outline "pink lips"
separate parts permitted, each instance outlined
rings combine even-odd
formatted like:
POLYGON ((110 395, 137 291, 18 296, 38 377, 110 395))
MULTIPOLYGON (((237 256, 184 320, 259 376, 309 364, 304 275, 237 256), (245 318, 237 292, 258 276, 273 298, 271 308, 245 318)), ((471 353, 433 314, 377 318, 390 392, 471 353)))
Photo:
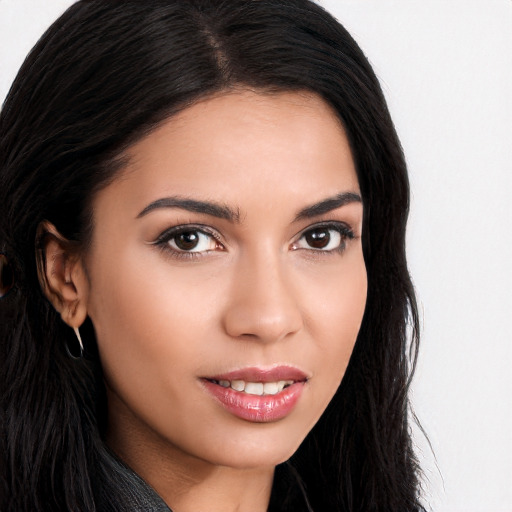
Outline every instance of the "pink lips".
POLYGON ((307 375, 297 368, 286 366, 278 366, 270 369, 246 368, 202 379, 205 390, 211 394, 224 408, 234 415, 242 419, 253 422, 267 422, 276 421, 283 418, 289 414, 299 400, 307 380, 307 375), (256 383, 263 383, 285 381, 295 381, 290 385, 274 395, 254 395, 235 390, 230 387, 224 387, 219 384, 220 381, 236 381, 234 380, 256 383))

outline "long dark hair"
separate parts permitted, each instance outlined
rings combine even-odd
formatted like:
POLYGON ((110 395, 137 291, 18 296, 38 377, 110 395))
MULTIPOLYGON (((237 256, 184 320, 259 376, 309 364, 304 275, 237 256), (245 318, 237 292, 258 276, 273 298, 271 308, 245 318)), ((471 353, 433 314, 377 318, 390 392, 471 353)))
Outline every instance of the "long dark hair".
MULTIPOLYGON (((16 286, 0 300, 1 321, 2 383, 2 511, 94 511, 96 481, 109 488, 113 510, 125 510, 116 501, 115 481, 99 470, 106 455, 102 439, 106 408, 101 369, 90 322, 85 327, 86 357, 76 362, 64 350, 72 331, 63 323, 40 289, 36 267, 37 227, 46 218, 79 247, 86 247, 91 233, 91 197, 114 178, 123 163, 123 151, 174 113, 215 92, 238 88, 269 92, 306 90, 318 94, 331 105, 343 123, 352 148, 364 204, 363 248, 368 277, 367 305, 358 339, 343 381, 329 407, 288 463, 299 474, 314 512, 345 511, 420 511, 418 469, 410 440, 408 390, 418 347, 418 314, 405 256, 405 230, 409 204, 409 188, 404 158, 377 79, 361 50, 343 27, 319 6, 307 0, 83 0, 73 5, 42 37, 25 61, 7 97, 0 118, 0 251, 10 262, 16 286)), ((271 510, 302 510, 280 481, 277 470, 271 510)))

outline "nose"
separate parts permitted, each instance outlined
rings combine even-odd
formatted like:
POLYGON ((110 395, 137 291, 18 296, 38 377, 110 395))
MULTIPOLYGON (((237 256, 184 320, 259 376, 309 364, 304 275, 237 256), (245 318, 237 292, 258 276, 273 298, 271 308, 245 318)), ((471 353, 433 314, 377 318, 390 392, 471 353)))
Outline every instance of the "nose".
POLYGON ((303 318, 297 301, 298 297, 296 291, 292 287, 285 268, 278 255, 272 257, 260 255, 240 264, 234 277, 227 308, 224 315, 224 328, 228 335, 235 338, 253 339, 263 342, 279 341, 301 330, 303 326, 303 318))

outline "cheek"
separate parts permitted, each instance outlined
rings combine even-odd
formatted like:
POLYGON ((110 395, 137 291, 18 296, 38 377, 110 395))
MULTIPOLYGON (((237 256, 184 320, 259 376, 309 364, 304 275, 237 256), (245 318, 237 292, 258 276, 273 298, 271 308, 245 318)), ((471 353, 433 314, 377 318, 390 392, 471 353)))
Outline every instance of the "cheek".
POLYGON ((143 252, 136 247, 128 247, 111 260, 97 258, 97 265, 91 278, 92 283, 89 313, 94 325, 106 381, 120 393, 131 393, 130 386, 155 396, 156 392, 163 389, 169 390, 176 382, 190 380, 196 373, 202 354, 209 353, 213 331, 218 324, 219 294, 226 293, 219 284, 220 278, 212 273, 207 267, 196 267, 192 270, 171 265, 159 251, 148 252, 146 247, 143 252))
POLYGON ((319 283, 319 288, 312 297, 309 324, 312 337, 323 357, 322 373, 331 384, 337 388, 340 383, 353 350, 360 327, 365 308, 367 293, 367 277, 363 259, 361 253, 360 258, 350 258, 340 271, 334 272, 319 283))
POLYGON ((131 381, 140 380, 140 384, 149 383, 148 375, 157 375, 165 359, 165 376, 181 371, 183 359, 192 348, 186 343, 172 343, 177 339, 184 339, 191 331, 193 311, 187 298, 183 296, 183 288, 174 276, 162 269, 162 264, 157 264, 144 254, 138 257, 136 250, 126 250, 123 257, 119 257, 114 261, 101 261, 91 278, 91 297, 89 305, 89 314, 94 324, 105 375, 109 381, 113 375, 121 383, 129 373, 131 381), (174 357, 165 357, 170 351, 174 357))

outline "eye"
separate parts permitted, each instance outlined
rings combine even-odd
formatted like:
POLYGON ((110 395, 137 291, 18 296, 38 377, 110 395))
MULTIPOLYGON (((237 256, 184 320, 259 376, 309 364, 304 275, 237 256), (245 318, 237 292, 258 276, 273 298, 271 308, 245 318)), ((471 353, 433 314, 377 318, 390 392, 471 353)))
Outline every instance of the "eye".
POLYGON ((223 249, 223 247, 215 235, 204 228, 200 228, 195 226, 179 226, 170 229, 161 234, 154 244, 156 244, 175 253, 182 255, 190 254, 199 255, 199 253, 205 253, 216 250, 223 249))
POLYGON ((216 241, 211 235, 195 230, 188 231, 183 231, 177 234, 168 241, 169 245, 175 249, 183 251, 194 252, 202 252, 215 249, 216 245, 216 241))
POLYGON ((292 250, 303 249, 316 251, 331 252, 336 251, 341 252, 345 249, 347 239, 354 239, 354 233, 348 226, 341 224, 318 225, 303 231, 299 238, 292 245, 292 250))

